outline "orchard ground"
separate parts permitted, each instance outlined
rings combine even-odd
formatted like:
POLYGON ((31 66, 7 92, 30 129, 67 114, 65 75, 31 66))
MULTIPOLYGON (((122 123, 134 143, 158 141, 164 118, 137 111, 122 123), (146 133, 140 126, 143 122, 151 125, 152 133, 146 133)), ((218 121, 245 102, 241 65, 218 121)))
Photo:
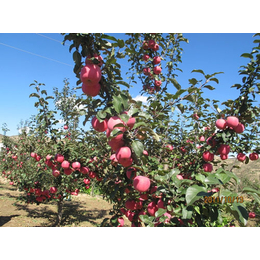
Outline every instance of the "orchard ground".
MULTIPOLYGON (((33 204, 28 205, 23 202, 18 200, 19 196, 23 193, 17 191, 16 187, 10 185, 8 181, 1 177, 0 178, 0 227, 47 227, 52 226, 56 218, 57 206, 54 202, 52 203, 37 205, 33 204)), ((89 195, 80 193, 78 196, 72 196, 72 201, 65 201, 64 205, 63 220, 60 226, 73 227, 94 227, 99 225, 105 217, 109 217, 109 212, 112 208, 112 204, 108 203, 98 196, 93 197, 89 195)), ((125 219, 125 226, 131 226, 127 219, 125 219)))
MULTIPOLYGON (((55 221, 57 207, 55 203, 36 205, 28 205, 18 200, 19 197, 22 193, 16 190, 16 187, 10 185, 8 181, 0 176, 0 227, 47 227, 52 226, 55 221)), ((104 218, 109 217, 109 211, 112 209, 113 205, 104 200, 99 196, 91 197, 93 196, 81 193, 77 196, 72 196, 72 201, 66 201, 64 207, 63 220, 60 226, 71 227, 92 227, 99 226, 104 218)), ((242 168, 232 170, 237 174, 241 180, 241 182, 238 186, 238 191, 242 190, 244 186, 251 186, 255 188, 260 188, 260 160, 252 162, 251 161, 246 165, 234 159, 229 159, 225 161, 230 168, 235 165, 239 166, 242 168)), ((256 218, 248 220, 247 227, 253 227, 260 226, 260 209, 255 210, 256 218)), ((124 218, 126 227, 132 226, 125 216, 124 218)), ((249 204, 251 199, 247 197, 244 197, 245 203, 249 204)), ((234 225, 238 226, 236 221, 234 225)))

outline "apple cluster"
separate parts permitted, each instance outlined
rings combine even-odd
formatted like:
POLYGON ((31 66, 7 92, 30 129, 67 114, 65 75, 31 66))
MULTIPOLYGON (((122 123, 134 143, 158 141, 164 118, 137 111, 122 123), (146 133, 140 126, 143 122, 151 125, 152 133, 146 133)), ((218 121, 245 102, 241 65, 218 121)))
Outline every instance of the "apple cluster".
POLYGON ((81 70, 80 74, 80 78, 83 84, 82 85, 82 91, 88 96, 94 97, 98 95, 100 91, 101 87, 100 82, 102 74, 101 69, 101 67, 103 63, 103 58, 99 55, 94 53, 93 57, 89 56, 87 56, 85 61, 85 65, 81 70), (94 61, 99 63, 95 64, 94 61))
POLYGON ((159 45, 152 39, 148 41, 144 41, 142 47, 144 51, 144 53, 142 57, 142 60, 146 63, 146 67, 143 68, 143 73, 146 77, 147 76, 145 80, 146 83, 147 84, 143 85, 143 89, 149 93, 152 94, 156 91, 157 93, 161 88, 162 81, 158 78, 161 73, 162 69, 160 65, 161 61, 161 57, 157 55, 156 54, 155 52, 159 50, 159 45))

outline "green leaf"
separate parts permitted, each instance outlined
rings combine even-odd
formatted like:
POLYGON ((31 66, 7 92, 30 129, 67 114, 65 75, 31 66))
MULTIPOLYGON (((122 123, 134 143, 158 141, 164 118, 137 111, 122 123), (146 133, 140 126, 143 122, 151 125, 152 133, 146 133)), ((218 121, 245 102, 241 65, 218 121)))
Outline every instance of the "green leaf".
POLYGON ((214 90, 215 88, 210 85, 205 85, 204 87, 210 90, 214 90))
POLYGON ((217 83, 218 84, 219 84, 219 80, 216 78, 210 78, 210 81, 213 81, 217 83))
POLYGON ((223 184, 222 181, 220 181, 217 177, 213 175, 210 175, 206 177, 204 181, 206 184, 223 184))
POLYGON ((200 199, 200 198, 208 195, 207 190, 206 188, 201 186, 196 185, 192 185, 194 186, 191 186, 187 189, 185 197, 187 204, 188 205, 189 205, 193 204, 196 200, 200 199))
POLYGON ((80 64, 81 62, 81 56, 79 52, 77 51, 76 50, 73 54, 73 59, 76 64, 80 64))
POLYGON ((123 48, 125 45, 124 40, 120 39, 118 39, 117 42, 118 42, 118 46, 121 48, 123 48))
POLYGON ((167 210, 162 208, 160 208, 156 211, 155 216, 157 218, 161 216, 165 213, 167 212, 167 210))
POLYGON ((141 221, 147 224, 149 224, 153 222, 154 221, 154 217, 152 216, 145 215, 141 215, 138 217, 142 220, 141 221))
POLYGON ((244 206, 240 203, 234 202, 231 207, 231 209, 233 209, 237 214, 238 215, 234 214, 234 216, 244 225, 248 224, 247 223, 248 217, 248 213, 244 206))
POLYGON ((181 88, 180 84, 179 84, 175 78, 171 78, 173 79, 169 79, 173 84, 177 90, 180 90, 181 88))
POLYGON ((184 113, 184 105, 182 104, 178 104, 177 106, 178 108, 181 112, 182 113, 184 113))
POLYGON ((192 74, 194 72, 200 73, 204 75, 205 75, 203 70, 199 69, 194 69, 196 70, 192 70, 192 74))
POLYGON ((186 206, 188 207, 184 207, 182 210, 182 218, 185 219, 191 219, 192 217, 193 211, 193 207, 191 206, 186 206))
POLYGON ((30 97, 35 97, 40 98, 40 96, 36 93, 32 93, 32 95, 31 93, 29 97, 32 98, 30 97))
POLYGON ((198 80, 194 78, 190 79, 189 78, 189 83, 192 85, 196 85, 198 82, 198 80))
POLYGON ((139 157, 141 157, 142 153, 143 153, 144 147, 142 143, 143 142, 137 141, 133 141, 131 146, 135 154, 139 157))
POLYGON ((244 187, 242 191, 242 193, 246 193, 249 192, 258 194, 260 197, 260 191, 258 190, 256 190, 250 187, 244 187))
POLYGON ((121 98, 117 96, 113 96, 113 100, 112 103, 114 107, 114 108, 119 115, 122 111, 123 113, 123 109, 122 102, 121 98))
POLYGON ((253 55, 249 53, 243 53, 240 57, 250 58, 253 59, 253 55))

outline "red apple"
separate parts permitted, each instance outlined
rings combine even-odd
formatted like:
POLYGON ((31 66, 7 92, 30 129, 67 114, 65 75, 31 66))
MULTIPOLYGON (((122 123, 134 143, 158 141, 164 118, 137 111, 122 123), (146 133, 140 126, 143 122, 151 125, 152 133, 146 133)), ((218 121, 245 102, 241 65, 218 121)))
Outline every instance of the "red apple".
POLYGON ((154 51, 158 51, 159 49, 159 45, 157 44, 156 43, 152 49, 154 51))
POLYGON ((161 58, 159 56, 155 56, 153 59, 153 64, 156 65, 160 63, 161 62, 161 58))
POLYGON ((155 66, 153 70, 154 74, 159 75, 160 74, 162 70, 161 67, 157 66, 156 67, 155 66))
POLYGON ((47 155, 46 158, 46 160, 50 160, 52 157, 52 155, 47 155))
POLYGON ((126 160, 121 162, 121 165, 124 167, 128 167, 132 165, 133 161, 133 160, 134 159, 130 158, 126 160))
POLYGON ((226 128, 227 124, 226 125, 226 120, 221 118, 221 119, 216 120, 215 124, 217 128, 222 129, 222 130, 226 128))
POLYGON ((148 49, 148 42, 146 41, 144 41, 142 45, 143 49, 148 49))
POLYGON ((150 71, 150 68, 147 67, 143 69, 144 76, 145 75, 149 75, 150 71))
POLYGON ((136 208, 136 201, 132 199, 128 199, 125 203, 125 207, 130 210, 135 210, 136 208))
POLYGON ((90 184, 91 180, 90 182, 90 179, 85 178, 83 181, 86 185, 90 184))
POLYGON ((152 49, 152 47, 153 49, 155 45, 155 41, 153 40, 149 40, 148 43, 148 48, 152 49))
POLYGON ((175 176, 180 180, 184 179, 183 178, 183 176, 179 174, 175 176))
POLYGON ((99 66, 94 64, 87 64, 81 69, 80 76, 81 81, 85 84, 90 86, 91 85, 95 85, 100 81, 102 73, 101 74, 101 70, 99 66))
POLYGON ((169 144, 168 144, 165 146, 167 150, 172 151, 173 150, 173 146, 169 144))
POLYGON ((116 138, 112 138, 112 139, 108 141, 109 146, 110 146, 113 151, 117 151, 117 150, 125 145, 124 141, 122 140, 117 140, 116 138))
POLYGON ((246 157, 247 156, 243 153, 238 153, 237 158, 238 160, 242 162, 245 161, 246 157))
POLYGON ((50 193, 55 194, 57 192, 57 188, 55 187, 51 187, 50 189, 50 193))
POLYGON ((230 151, 230 146, 225 144, 221 144, 218 149, 219 150, 217 150, 219 154, 223 154, 227 155, 230 151))
POLYGON ((66 125, 64 125, 64 129, 67 130, 68 128, 68 126, 66 125))
POLYGON ((215 147, 217 143, 213 136, 210 137, 206 140, 207 144, 213 147, 215 147))
POLYGON ((143 54, 143 60, 146 61, 150 58, 149 55, 145 54, 144 56, 143 54))
POLYGON ((212 164, 208 163, 204 163, 206 164, 203 164, 203 168, 205 172, 212 172, 213 168, 212 164))
POLYGON ((131 153, 131 149, 128 147, 120 147, 116 152, 116 157, 119 163, 121 163, 129 160, 130 159, 132 154, 131 153))
POLYGON ((52 175, 55 177, 58 177, 60 175, 60 171, 56 169, 52 171, 52 175))
POLYGON ((101 122, 100 123, 96 116, 95 115, 92 119, 91 123, 93 128, 97 131, 99 132, 103 132, 107 130, 107 124, 108 120, 106 119, 101 122))
POLYGON ((36 158, 37 154, 33 152, 30 154, 31 157, 36 158))
POLYGON ((153 201, 149 203, 147 207, 147 211, 149 215, 154 216, 155 216, 155 214, 158 209, 158 207, 155 201, 153 201))
POLYGON ((255 218, 256 214, 253 212, 249 212, 248 217, 251 218, 255 218))
POLYGON ((199 117, 197 113, 194 113, 193 116, 194 119, 197 120, 199 119, 199 117))
POLYGON ((70 168, 66 168, 68 169, 64 169, 64 174, 68 176, 74 171, 70 168))
POLYGON ((204 142, 205 141, 205 137, 204 136, 200 136, 199 141, 204 142))
POLYGON ((78 162, 74 162, 72 163, 72 167, 74 170, 78 170, 79 171, 81 167, 81 164, 78 162))
POLYGON ((238 133, 242 133, 245 129, 244 125, 241 123, 239 123, 234 129, 235 132, 238 133))
POLYGON ((257 160, 259 157, 257 153, 253 152, 254 153, 249 154, 249 159, 253 161, 253 160, 257 160))
POLYGON ((203 160, 206 161, 213 161, 214 159, 214 154, 209 152, 210 151, 205 151, 203 154, 203 160))
POLYGON ((132 167, 131 167, 127 169, 126 174, 127 178, 130 179, 134 179, 136 176, 136 170, 137 172, 136 168, 132 167))
POLYGON ((124 225, 124 221, 123 217, 120 217, 117 219, 119 224, 118 227, 123 227, 124 225))
POLYGON ((228 154, 220 154, 220 158, 223 160, 229 159, 228 158, 228 154))
POLYGON ((93 179, 94 178, 96 178, 97 174, 95 172, 91 171, 89 173, 89 177, 93 179))
POLYGON ((229 116, 228 118, 227 116, 226 125, 229 127, 235 128, 237 127, 239 123, 239 119, 237 117, 233 116, 229 116))
POLYGON ((99 83, 98 83, 94 85, 87 85, 83 83, 82 86, 82 91, 88 96, 94 97, 98 95, 100 91, 101 87, 99 83))
POLYGON ((134 178, 133 183, 134 189, 140 192, 144 192, 148 190, 150 187, 150 185, 151 183, 149 178, 144 176, 138 176, 134 178))
POLYGON ((64 160, 61 164, 61 167, 64 169, 68 169, 70 167, 70 163, 68 161, 64 160))
POLYGON ((113 116, 108 120, 107 125, 108 128, 111 132, 114 129, 119 129, 123 132, 125 132, 126 131, 125 127, 115 127, 115 125, 120 124, 126 125, 125 124, 120 117, 117 116, 113 116))
POLYGON ((84 175, 89 173, 89 168, 87 167, 81 167, 80 170, 80 172, 84 175))
POLYGON ((60 162, 58 163, 62 163, 64 160, 64 156, 60 154, 56 154, 55 157, 55 161, 60 162))
POLYGON ((160 80, 155 80, 155 83, 154 83, 156 87, 160 87, 162 83, 160 80))

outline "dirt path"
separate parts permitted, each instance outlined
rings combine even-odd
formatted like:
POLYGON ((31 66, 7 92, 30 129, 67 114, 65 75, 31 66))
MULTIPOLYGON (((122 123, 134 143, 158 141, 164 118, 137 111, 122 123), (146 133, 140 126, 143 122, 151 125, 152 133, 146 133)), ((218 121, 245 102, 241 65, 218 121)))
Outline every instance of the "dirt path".
MULTIPOLYGON (((4 179, 0 178, 0 227, 45 227, 52 226, 55 221, 57 209, 56 203, 50 204, 32 205, 28 205, 23 202, 17 200, 17 199, 21 193, 8 183, 4 179)), ((61 226, 74 227, 92 227, 101 223, 104 218, 111 217, 108 212, 112 209, 112 205, 98 197, 94 197, 84 194, 80 194, 77 196, 72 196, 72 201, 66 201, 64 204, 63 220, 61 226)))

